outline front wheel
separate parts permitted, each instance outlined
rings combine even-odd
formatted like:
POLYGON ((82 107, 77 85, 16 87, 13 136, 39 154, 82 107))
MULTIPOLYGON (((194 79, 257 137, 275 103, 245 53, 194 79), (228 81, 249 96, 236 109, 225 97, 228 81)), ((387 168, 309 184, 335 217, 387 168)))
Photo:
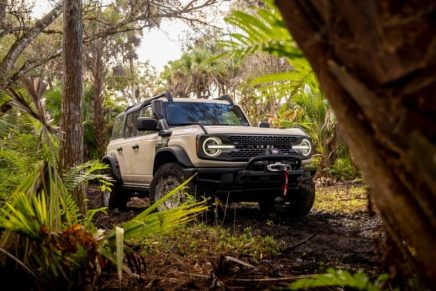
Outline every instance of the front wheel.
POLYGON ((313 206, 315 198, 315 185, 313 179, 309 179, 302 182, 298 190, 293 191, 287 195, 289 195, 290 204, 287 210, 289 214, 294 217, 301 217, 306 215, 309 213, 313 206))
MULTIPOLYGON (((150 189, 150 197, 153 203, 154 203, 167 194, 172 190, 181 184, 185 179, 183 169, 180 164, 176 163, 168 163, 161 166, 156 172, 152 181, 150 189)), ((183 190, 182 190, 175 194, 158 206, 158 210, 162 211, 170 209, 177 207, 181 204, 186 200, 185 194, 183 190)))

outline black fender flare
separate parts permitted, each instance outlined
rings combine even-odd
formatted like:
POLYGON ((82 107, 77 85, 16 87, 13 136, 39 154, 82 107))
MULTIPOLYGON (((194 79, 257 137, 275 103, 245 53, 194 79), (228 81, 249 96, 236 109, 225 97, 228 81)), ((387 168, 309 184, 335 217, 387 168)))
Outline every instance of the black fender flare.
POLYGON ((182 148, 178 146, 172 146, 168 147, 164 147, 157 150, 153 169, 153 174, 162 163, 158 162, 161 157, 168 154, 172 155, 176 160, 179 163, 184 167, 194 167, 189 157, 183 148, 182 148))
POLYGON ((122 182, 122 178, 118 161, 115 155, 111 154, 107 155, 105 155, 102 159, 102 163, 107 164, 110 166, 115 177, 114 178, 118 181, 122 182))

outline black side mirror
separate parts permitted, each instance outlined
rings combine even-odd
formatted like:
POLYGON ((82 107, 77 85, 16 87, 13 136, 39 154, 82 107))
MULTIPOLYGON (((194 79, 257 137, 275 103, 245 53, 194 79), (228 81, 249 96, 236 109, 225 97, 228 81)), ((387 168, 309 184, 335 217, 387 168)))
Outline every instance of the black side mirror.
POLYGON ((261 121, 258 123, 258 127, 263 128, 270 128, 270 126, 269 122, 265 121, 261 121))
POLYGON ((147 117, 139 117, 137 120, 137 129, 140 130, 157 130, 157 127, 158 123, 155 119, 147 117))

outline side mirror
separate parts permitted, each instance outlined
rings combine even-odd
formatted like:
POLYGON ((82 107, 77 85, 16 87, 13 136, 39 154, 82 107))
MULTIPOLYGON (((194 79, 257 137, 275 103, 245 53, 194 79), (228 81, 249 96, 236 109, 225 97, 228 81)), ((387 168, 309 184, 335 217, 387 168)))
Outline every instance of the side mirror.
POLYGON ((269 122, 265 121, 261 121, 258 123, 258 127, 263 128, 270 128, 270 126, 269 122))
POLYGON ((147 117, 139 117, 137 120, 137 129, 140 130, 157 130, 157 127, 158 123, 155 119, 147 117))

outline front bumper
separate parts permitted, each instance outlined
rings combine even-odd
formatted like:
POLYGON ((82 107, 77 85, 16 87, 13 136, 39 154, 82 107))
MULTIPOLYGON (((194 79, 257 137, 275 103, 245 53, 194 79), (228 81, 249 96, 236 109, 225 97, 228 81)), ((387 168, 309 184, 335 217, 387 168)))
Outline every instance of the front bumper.
POLYGON ((263 155, 252 158, 243 168, 188 168, 184 169, 185 176, 189 177, 197 172, 196 183, 199 187, 207 189, 214 192, 218 196, 225 195, 231 201, 257 201, 261 197, 266 195, 271 196, 279 196, 283 193, 283 189, 285 182, 285 176, 284 171, 271 171, 267 169, 267 166, 277 162, 289 164, 291 169, 288 172, 288 191, 296 190, 303 181, 313 178, 317 170, 312 167, 303 167, 300 158, 286 155, 263 155))

